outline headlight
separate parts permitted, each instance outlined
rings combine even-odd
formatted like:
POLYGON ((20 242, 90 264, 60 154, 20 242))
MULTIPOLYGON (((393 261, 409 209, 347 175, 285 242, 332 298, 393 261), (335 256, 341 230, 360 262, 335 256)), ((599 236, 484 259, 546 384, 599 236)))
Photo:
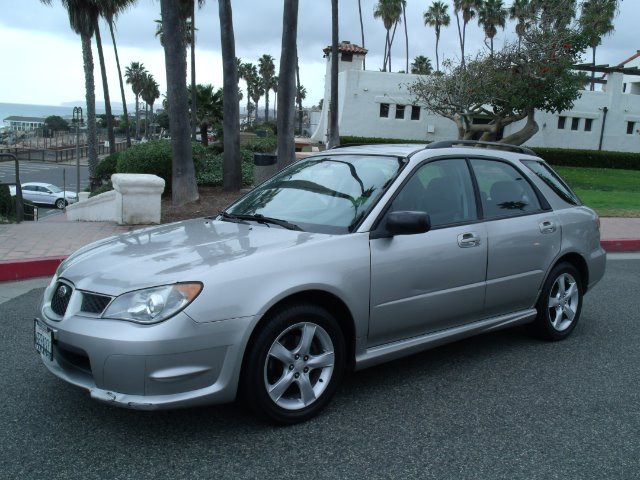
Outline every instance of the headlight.
POLYGON ((194 300, 202 290, 202 283, 183 283, 152 288, 130 292, 117 297, 106 310, 102 316, 104 318, 120 319, 145 324, 157 323, 167 319, 182 310, 194 300))

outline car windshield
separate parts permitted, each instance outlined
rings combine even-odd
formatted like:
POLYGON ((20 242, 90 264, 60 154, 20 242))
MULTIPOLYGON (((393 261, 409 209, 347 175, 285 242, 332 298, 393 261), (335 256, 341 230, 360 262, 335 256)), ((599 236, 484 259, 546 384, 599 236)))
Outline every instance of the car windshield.
POLYGON ((63 190, 55 185, 51 184, 50 184, 45 187, 53 193, 59 193, 63 191, 63 190))
POLYGON ((222 218, 228 220, 238 219, 249 220, 270 224, 275 220, 288 222, 283 227, 308 231, 326 233, 348 233, 354 229, 377 200, 403 164, 402 158, 386 156, 333 154, 321 157, 314 157, 293 164, 239 200, 225 211, 222 218))

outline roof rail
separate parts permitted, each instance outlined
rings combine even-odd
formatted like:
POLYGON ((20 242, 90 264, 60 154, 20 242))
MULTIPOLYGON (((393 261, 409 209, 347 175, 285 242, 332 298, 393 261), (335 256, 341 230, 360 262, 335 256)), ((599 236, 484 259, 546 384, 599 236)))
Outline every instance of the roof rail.
POLYGON ((346 143, 342 144, 336 145, 328 149, 328 150, 332 150, 337 149, 349 147, 362 146, 369 145, 371 144, 365 143, 346 143))
POLYGON ((482 146, 493 147, 499 149, 508 150, 513 152, 536 156, 538 155, 532 150, 526 147, 496 142, 469 140, 446 140, 442 141, 434 142, 426 146, 426 149, 430 149, 451 148, 457 145, 476 146, 482 146))

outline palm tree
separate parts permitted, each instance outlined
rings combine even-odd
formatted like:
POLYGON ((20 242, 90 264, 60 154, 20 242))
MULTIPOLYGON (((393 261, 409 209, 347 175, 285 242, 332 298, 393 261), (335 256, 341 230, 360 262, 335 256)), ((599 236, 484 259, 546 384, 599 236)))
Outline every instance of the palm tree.
MULTIPOLYGON (((208 128, 223 121, 223 94, 222 89, 215 90, 211 84, 203 85, 199 83, 196 87, 196 95, 197 99, 196 116, 201 136, 201 143, 206 146, 208 145, 208 128)), ((191 99, 191 86, 188 86, 188 92, 191 99)))
POLYGON ((199 196, 196 183, 190 136, 188 104, 187 100, 186 57, 186 44, 183 32, 183 26, 189 13, 188 5, 170 0, 161 0, 161 10, 164 40, 166 79, 168 87, 167 91, 172 149, 172 205, 179 206, 197 200, 199 196))
POLYGON ((246 85, 247 89, 247 105, 246 109, 247 113, 247 123, 250 123, 250 104, 252 97, 252 89, 256 81, 258 75, 257 68, 254 64, 249 62, 241 64, 238 70, 238 76, 245 80, 246 85))
MULTIPOLYGON (((102 80, 103 92, 105 108, 107 131, 107 136, 109 143, 109 150, 112 155, 116 150, 113 121, 107 75, 101 38, 99 26, 99 15, 96 15, 95 20, 94 30, 102 80)), ((100 8, 98 7, 98 12, 100 12, 100 8)))
MULTIPOLYGON (((364 33, 363 20, 362 15, 361 0, 358 0, 359 17, 360 23, 361 35, 361 39, 363 50, 365 47, 365 40, 364 33)), ((366 70, 366 57, 367 56, 363 57, 363 70, 366 70)))
POLYGON ((587 0, 582 5, 582 10, 580 18, 580 24, 587 38, 588 45, 592 48, 592 64, 594 68, 591 73, 591 79, 590 90, 594 91, 595 79, 596 51, 597 46, 601 43, 602 37, 610 34, 614 29, 613 20, 618 12, 618 4, 617 0, 587 0))
POLYGON ((455 12, 461 50, 461 64, 465 65, 465 52, 466 30, 467 24, 477 15, 477 10, 481 7, 483 0, 454 0, 454 12, 455 12), (463 25, 461 29, 459 14, 461 11, 462 13, 463 25))
POLYGON ((490 55, 493 56, 494 50, 494 38, 497 33, 497 27, 504 29, 505 27, 507 15, 507 11, 504 6, 503 0, 484 0, 478 11, 478 24, 483 27, 486 38, 489 38, 490 42, 490 55))
POLYGON ((259 111, 258 107, 260 98, 265 94, 265 90, 264 86, 262 82, 262 78, 257 74, 251 77, 250 96, 254 103, 255 113, 254 119, 256 123, 259 119, 259 111))
POLYGON ((426 25, 434 27, 436 35, 436 71, 439 71, 439 43, 442 26, 447 27, 450 25, 450 17, 448 13, 448 9, 449 5, 441 1, 434 1, 431 5, 428 10, 424 12, 424 21, 426 25))
POLYGON ((329 127, 327 145, 328 148, 337 147, 340 143, 339 133, 338 114, 339 109, 338 100, 338 72, 339 36, 338 0, 331 0, 332 10, 332 37, 331 60, 331 88, 330 97, 328 127, 329 127))
POLYGON ((273 79, 275 72, 274 57, 264 53, 258 60, 258 70, 261 77, 265 96, 265 121, 269 122, 269 92, 272 87, 273 79))
POLYGON ((275 75, 272 80, 272 86, 271 88, 274 92, 273 113, 274 119, 278 118, 277 117, 276 105, 277 105, 278 84, 278 77, 279 76, 275 75))
POLYGON ((401 20, 402 10, 405 0, 379 0, 379 1, 374 10, 374 18, 378 18, 382 19, 386 32, 385 48, 383 66, 383 71, 387 71, 387 64, 390 72, 391 70, 391 49, 393 38, 395 35, 395 28, 401 20), (392 26, 394 30, 393 36, 391 33, 392 26))
POLYGON ((294 116, 295 102, 295 73, 297 53, 296 45, 297 41, 298 8, 299 0, 284 0, 283 17, 283 24, 278 86, 277 147, 278 155, 277 164, 279 169, 295 161, 295 147, 294 138, 295 120, 294 116))
MULTIPOLYGON (((82 46, 83 62, 85 77, 85 93, 87 113, 87 134, 89 173, 91 188, 95 188, 96 178, 96 170, 98 161, 97 152, 97 135, 95 105, 94 65, 91 47, 91 41, 99 11, 94 1, 72 0, 61 0, 62 6, 67 10, 71 27, 74 32, 80 35, 82 46)), ((52 5, 52 0, 40 0, 44 5, 52 5)))
POLYGON ((416 57, 411 65, 411 74, 430 75, 433 71, 432 65, 430 59, 422 55, 416 57))
POLYGON ((124 128, 125 126, 127 147, 131 147, 131 140, 127 107, 123 80, 115 38, 114 29, 114 22, 116 17, 130 6, 136 3, 137 0, 102 0, 101 4, 101 14, 105 19, 109 26, 115 55, 121 94, 123 108, 124 128))
MULTIPOLYGON (((195 51, 195 33, 196 29, 195 24, 195 20, 196 2, 193 0, 189 0, 191 5, 190 26, 190 30, 192 33, 190 41, 191 61, 191 85, 192 89, 191 100, 193 107, 191 116, 192 134, 192 141, 195 141, 196 137, 197 121, 195 109, 197 111, 196 82, 195 51)), ((206 0, 198 0, 198 8, 202 8, 206 0)))
POLYGON ((405 45, 406 59, 406 63, 405 72, 409 72, 409 45, 407 25, 406 16, 406 0, 402 0, 402 10, 404 26, 405 34, 405 45))
POLYGON ((126 83, 130 84, 135 97, 135 105, 136 111, 135 115, 136 119, 136 139, 139 139, 140 135, 139 114, 139 98, 142 90, 144 77, 147 71, 142 62, 131 62, 131 64, 125 68, 125 73, 126 83))
POLYGON ((298 130, 300 135, 302 134, 303 114, 302 102, 306 97, 307 93, 306 88, 302 85, 298 85, 296 95, 296 102, 298 105, 298 130))
POLYGON ((531 0, 514 0, 511 6, 508 10, 510 20, 516 20, 517 22, 515 28, 516 33, 518 36, 518 49, 520 48, 522 40, 526 30, 527 22, 531 18, 533 10, 532 11, 531 0))
POLYGON ((145 103, 145 137, 148 137, 149 115, 153 121, 153 105, 160 96, 159 85, 152 74, 146 73, 142 81, 141 97, 145 103), (150 116, 146 107, 150 107, 151 112, 150 116))
POLYGON ((221 37, 221 46, 223 66, 223 141, 224 145, 223 162, 223 189, 230 191, 238 191, 242 185, 242 180, 239 131, 238 62, 235 56, 235 42, 233 24, 231 0, 218 0, 219 8, 219 17, 221 37))

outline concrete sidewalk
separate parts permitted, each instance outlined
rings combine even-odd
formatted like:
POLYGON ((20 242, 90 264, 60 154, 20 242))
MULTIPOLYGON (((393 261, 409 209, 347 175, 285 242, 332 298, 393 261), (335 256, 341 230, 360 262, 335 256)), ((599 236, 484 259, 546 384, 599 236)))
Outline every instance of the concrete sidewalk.
MULTIPOLYGON (((12 281, 47 276, 51 276, 61 261, 79 248, 94 241, 114 235, 146 227, 147 226, 120 226, 111 222, 75 222, 67 221, 65 213, 61 212, 38 222, 24 222, 20 224, 0 225, 0 282, 12 281)), ((603 248, 608 252, 640 252, 640 218, 601 218, 601 235, 603 248)))

